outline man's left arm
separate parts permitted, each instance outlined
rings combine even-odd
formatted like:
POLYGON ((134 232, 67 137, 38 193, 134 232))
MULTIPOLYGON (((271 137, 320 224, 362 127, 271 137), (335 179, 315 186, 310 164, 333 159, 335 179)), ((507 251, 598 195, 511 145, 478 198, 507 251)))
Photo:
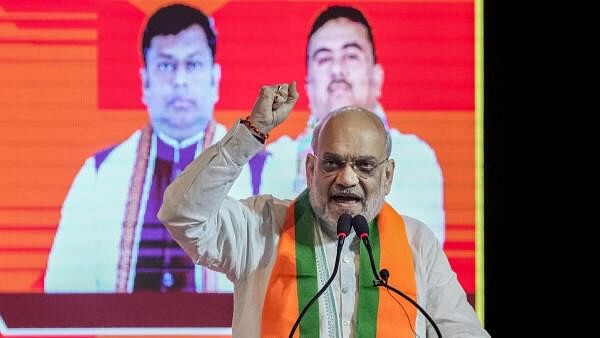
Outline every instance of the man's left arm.
MULTIPOLYGON (((426 293, 426 310, 432 317, 445 337, 461 338, 490 337, 488 333, 483 329, 472 306, 468 303, 465 292, 458 281, 456 273, 452 270, 448 260, 439 243, 432 238, 423 240, 422 255, 420 258, 425 266, 425 276, 427 288, 426 293)), ((436 337, 435 331, 432 327, 428 325, 427 330, 427 336, 436 337)))

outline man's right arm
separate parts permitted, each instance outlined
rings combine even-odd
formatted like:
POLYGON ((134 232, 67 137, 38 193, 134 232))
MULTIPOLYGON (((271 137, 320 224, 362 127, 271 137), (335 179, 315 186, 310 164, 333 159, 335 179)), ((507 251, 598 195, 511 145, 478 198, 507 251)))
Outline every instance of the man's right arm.
POLYGON ((163 203, 157 216, 167 228, 173 237, 192 259, 195 263, 200 264, 225 273, 231 278, 235 278, 242 274, 243 267, 240 267, 235 258, 245 249, 239 234, 250 232, 248 228, 259 225, 258 216, 253 208, 248 208, 248 203, 252 203, 252 198, 243 203, 227 196, 230 189, 244 166, 253 155, 262 149, 263 145, 257 141, 244 125, 238 123, 217 143, 207 149, 182 172, 165 191, 163 203))
POLYGON ((93 263, 96 253, 93 249, 95 245, 94 226, 94 218, 92 212, 96 206, 94 193, 96 178, 95 159, 92 157, 87 159, 76 176, 73 182, 61 209, 61 217, 49 256, 45 274, 44 289, 46 293, 99 292, 98 285, 96 278, 97 265, 93 263))

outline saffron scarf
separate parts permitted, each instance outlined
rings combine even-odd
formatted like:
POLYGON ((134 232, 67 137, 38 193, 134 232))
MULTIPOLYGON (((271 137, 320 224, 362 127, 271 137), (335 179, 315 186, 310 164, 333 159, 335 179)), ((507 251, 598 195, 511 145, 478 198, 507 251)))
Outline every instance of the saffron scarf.
MULTIPOLYGON (((297 317, 307 303, 318 291, 315 245, 315 227, 318 223, 309 202, 308 192, 306 189, 289 207, 278 245, 277 255, 271 275, 265 298, 262 315, 262 337, 274 338, 287 337, 297 317)), ((414 336, 416 309, 407 301, 400 297, 395 297, 406 313, 406 317, 399 304, 383 289, 373 286, 373 278, 368 255, 365 248, 361 244, 358 285, 356 325, 354 336, 362 338, 401 337, 414 336)), ((392 207, 385 203, 378 217, 369 224, 370 232, 370 240, 377 270, 384 267, 390 271, 390 283, 416 301, 416 284, 412 253, 407 238, 403 219, 392 207)), ((305 314, 294 337, 299 338, 314 338, 320 335, 319 305, 317 301, 305 314)))

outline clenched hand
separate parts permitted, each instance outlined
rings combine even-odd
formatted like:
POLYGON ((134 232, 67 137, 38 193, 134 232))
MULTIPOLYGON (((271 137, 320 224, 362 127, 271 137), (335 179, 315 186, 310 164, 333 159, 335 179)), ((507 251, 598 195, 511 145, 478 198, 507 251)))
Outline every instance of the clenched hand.
POLYGON ((288 84, 268 85, 262 87, 250 115, 249 119, 262 133, 267 133, 280 124, 286 119, 298 100, 299 96, 296 86, 296 82, 293 81, 288 84))

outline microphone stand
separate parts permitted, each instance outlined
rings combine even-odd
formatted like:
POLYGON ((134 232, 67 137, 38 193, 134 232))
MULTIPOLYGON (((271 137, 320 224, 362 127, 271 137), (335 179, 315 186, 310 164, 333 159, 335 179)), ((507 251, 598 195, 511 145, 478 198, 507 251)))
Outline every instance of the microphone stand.
POLYGON ((373 259, 372 249, 369 241, 368 236, 362 235, 360 237, 365 245, 369 258, 372 271, 373 275, 375 276, 376 280, 372 281, 376 287, 375 283, 377 282, 381 282, 381 280, 382 280, 380 276, 377 272, 375 268, 374 257, 373 259))

